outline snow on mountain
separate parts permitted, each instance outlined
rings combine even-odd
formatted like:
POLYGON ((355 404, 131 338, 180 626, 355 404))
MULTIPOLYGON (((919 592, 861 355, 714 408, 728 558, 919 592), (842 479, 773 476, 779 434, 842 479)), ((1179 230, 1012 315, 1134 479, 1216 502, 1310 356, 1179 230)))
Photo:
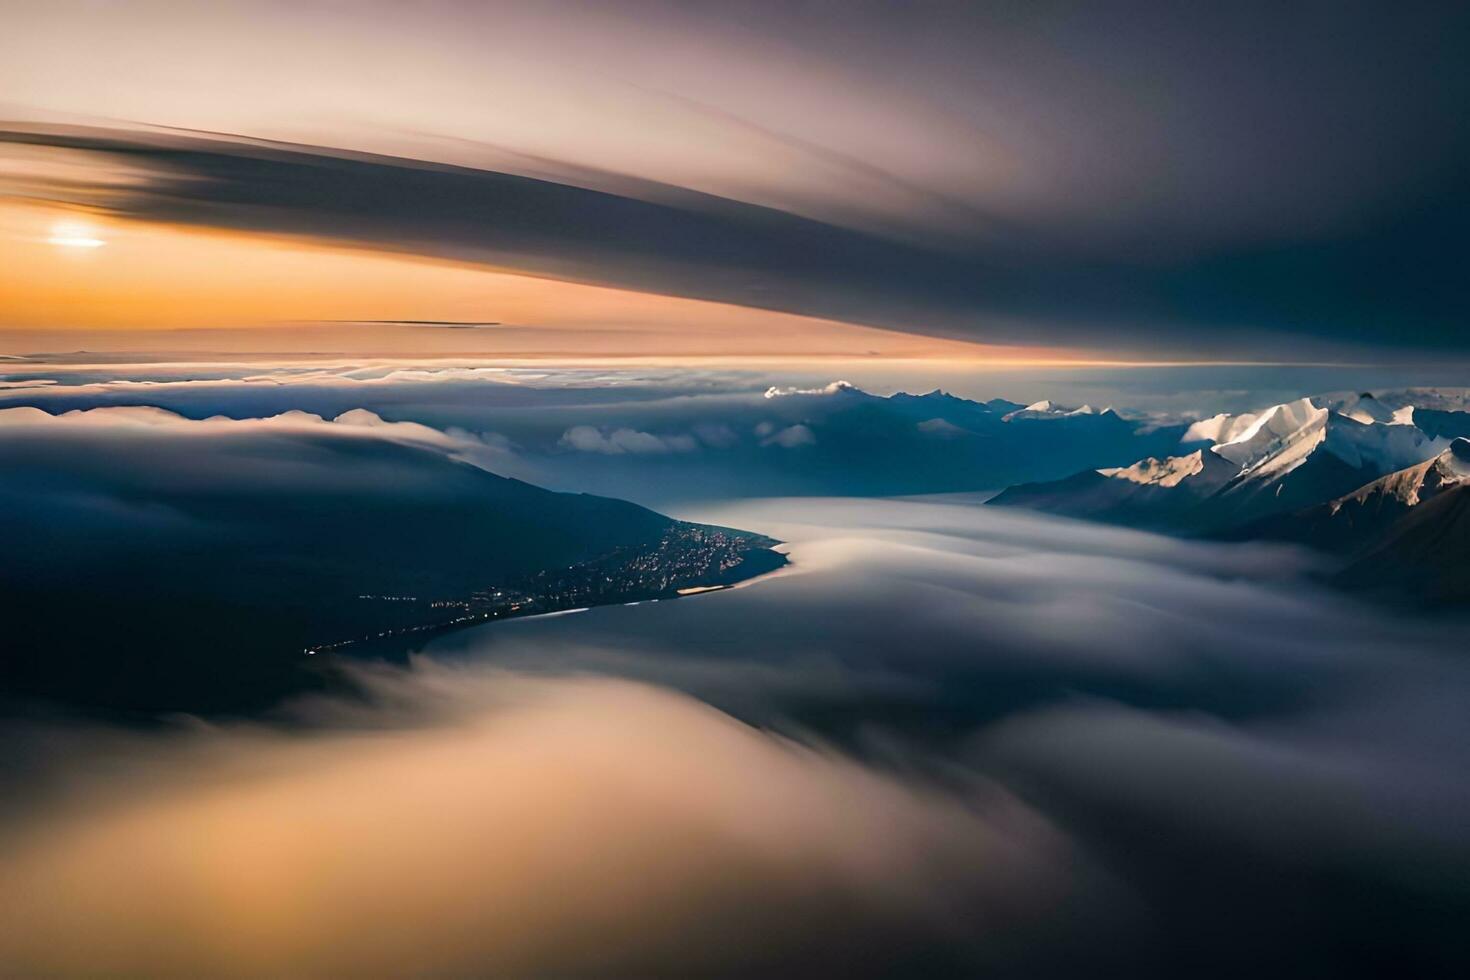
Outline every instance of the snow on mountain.
POLYGON ((1163 458, 1149 457, 1128 467, 1098 470, 1101 475, 1139 484, 1170 488, 1179 486, 1186 481, 1193 481, 1196 487, 1208 482, 1218 487, 1236 473, 1237 469, 1212 449, 1201 449, 1183 456, 1174 456, 1163 458))
POLYGON ((1296 416, 1303 422, 1311 422, 1306 413, 1323 409, 1365 424, 1414 425, 1414 408, 1444 411, 1470 411, 1470 389, 1441 389, 1413 388, 1374 394, 1370 392, 1335 392, 1303 398, 1254 413, 1220 414, 1192 423, 1181 438, 1184 443, 1205 442, 1215 445, 1237 443, 1259 430, 1269 415, 1278 418, 1268 427, 1279 432, 1288 417, 1296 416))
POLYGON ((1458 482, 1470 480, 1470 439, 1462 437, 1454 440, 1451 444, 1435 461, 1438 471, 1446 482, 1453 481, 1458 482))
POLYGON ((950 438, 959 437, 967 434, 967 430, 944 419, 937 417, 918 422, 915 427, 921 432, 929 435, 950 438))
POLYGON ((1378 478, 1435 456, 1449 445, 1448 439, 1431 436, 1411 423, 1413 407, 1387 404, 1367 393, 1330 398, 1341 411, 1322 403, 1330 399, 1302 398, 1253 413, 1217 416, 1192 424, 1181 437, 1182 444, 1209 443, 1188 454, 1143 459, 1129 466, 1102 470, 1059 481, 1014 487, 993 499, 994 503, 1154 527, 1170 527, 1192 533, 1215 532, 1248 525, 1342 496, 1378 478))
POLYGON ((1329 512, 1335 514, 1355 503, 1361 504, 1380 498, 1390 498, 1408 507, 1416 506, 1444 488, 1470 481, 1470 438, 1457 438, 1447 448, 1437 455, 1412 466, 1399 470, 1370 483, 1348 495, 1330 502, 1326 506, 1329 512))
MULTIPOLYGON (((1379 477, 1420 462, 1446 448, 1449 440, 1433 438, 1411 424, 1375 421, 1365 422, 1319 405, 1310 399, 1302 399, 1261 412, 1256 422, 1231 441, 1214 448, 1218 454, 1241 465, 1241 471, 1218 492, 1206 508, 1210 525, 1223 528, 1243 525, 1278 513, 1285 513, 1339 497, 1379 477)), ((1372 415, 1368 407, 1356 406, 1365 415, 1372 415)))
POLYGON ((1352 467, 1391 471, 1425 459, 1447 446, 1447 441, 1430 437, 1411 424, 1412 406, 1396 410, 1366 394, 1338 404, 1344 411, 1318 404, 1318 399, 1305 398, 1274 406, 1259 413, 1236 416, 1218 416, 1191 426, 1184 435, 1185 442, 1215 437, 1213 449, 1219 455, 1239 465, 1243 479, 1261 480, 1278 478, 1294 470, 1321 448, 1352 467))
MULTIPOLYGON (((1470 390, 1419 389, 1382 395, 1351 393, 1304 398, 1243 415, 1219 415, 1189 425, 1180 442, 1199 447, 1185 454, 1146 458, 1127 466, 1079 472, 1063 479, 1012 486, 988 503, 1186 534, 1241 539, 1263 538, 1296 542, 1341 555, 1346 563, 1333 578, 1339 585, 1417 604, 1456 605, 1470 602, 1470 442, 1454 427, 1470 419, 1470 390)), ((1042 412, 1041 404, 1024 410, 1042 412)))
POLYGON ((1242 529, 1240 536, 1295 541, 1327 551, 1350 553, 1364 548, 1403 517, 1407 512, 1450 488, 1470 485, 1470 438, 1456 440, 1437 455, 1380 477, 1338 497, 1301 509, 1276 515, 1242 529))
POLYGON ((1411 424, 1397 423, 1361 423, 1344 416, 1329 416, 1323 444, 1325 449, 1352 465, 1390 470, 1411 465, 1448 448, 1450 440, 1431 437, 1411 424))
POLYGON ((1354 560, 1334 578, 1340 585, 1375 592, 1395 600, 1430 606, 1465 605, 1470 597, 1470 483, 1470 439, 1459 438, 1435 458, 1381 479, 1313 514, 1303 515, 1305 522, 1337 534, 1324 540, 1354 560))
POLYGON ((1239 468, 1208 448, 1181 456, 1160 458, 1150 457, 1128 467, 1085 471, 1060 480, 1015 485, 988 501, 996 506, 1016 506, 1069 516, 1134 526, 1168 529, 1237 474, 1239 468))
POLYGON ((1111 406, 1099 410, 1087 404, 1074 408, 1060 405, 1050 400, 1041 400, 1009 413, 1003 417, 1006 422, 1021 419, 1057 419, 1081 416, 1097 416, 1116 414, 1111 406))
POLYGON ((1182 443, 1206 442, 1213 446, 1232 442, 1257 425, 1263 413, 1245 413, 1233 415, 1223 413, 1195 422, 1188 427, 1181 439, 1182 443))
POLYGON ((1371 392, 1333 392, 1312 396, 1312 401, 1317 405, 1360 422, 1369 423, 1377 422, 1387 424, 1412 424, 1412 409, 1416 406, 1411 390, 1406 390, 1375 395, 1371 392))
POLYGON ((1266 470, 1286 470, 1299 463, 1323 437, 1328 410, 1319 408, 1306 398, 1275 406, 1250 418, 1244 425, 1227 425, 1230 437, 1219 442, 1213 448, 1217 454, 1235 463, 1244 470, 1264 466, 1266 470))
POLYGON ((1320 404, 1349 415, 1352 408, 1359 400, 1370 399, 1394 412, 1410 408, 1444 411, 1470 411, 1470 387, 1410 387, 1399 389, 1382 390, 1375 393, 1331 392, 1316 396, 1314 400, 1320 404))

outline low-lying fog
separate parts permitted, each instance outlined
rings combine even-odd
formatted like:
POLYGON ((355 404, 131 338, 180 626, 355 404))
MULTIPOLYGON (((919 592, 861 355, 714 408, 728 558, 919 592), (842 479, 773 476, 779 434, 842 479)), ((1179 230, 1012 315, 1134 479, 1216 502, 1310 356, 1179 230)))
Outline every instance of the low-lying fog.
POLYGON ((10 771, 27 786, 0 811, 0 961, 19 972, 208 975, 938 974, 1232 976, 1449 975, 1470 951, 1462 925, 1470 908, 1470 670, 1463 623, 1402 620, 1309 585, 1310 560, 1283 548, 1192 543, 990 509, 964 498, 767 500, 676 514, 766 532, 788 541, 793 567, 734 591, 498 624, 439 639, 409 671, 363 669, 365 698, 291 705, 287 724, 190 729, 159 735, 24 726, 9 732, 10 771))

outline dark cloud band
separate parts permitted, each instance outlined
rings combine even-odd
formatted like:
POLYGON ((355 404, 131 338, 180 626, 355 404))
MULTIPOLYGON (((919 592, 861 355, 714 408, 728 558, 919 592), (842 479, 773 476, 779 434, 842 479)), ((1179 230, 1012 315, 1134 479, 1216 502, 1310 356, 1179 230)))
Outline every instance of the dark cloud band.
MULTIPOLYGON (((673 187, 651 185, 638 197, 511 174, 310 147, 228 138, 71 128, 11 128, 0 140, 106 154, 142 168, 142 183, 121 192, 109 187, 108 206, 129 218, 288 234, 516 269, 527 274, 804 314, 910 331, 999 343, 1046 344, 1172 356, 1224 356, 1251 359, 1312 358, 1370 351, 1376 359, 1466 350, 1456 242, 1470 215, 1470 195, 1454 188, 1409 209, 1367 217, 1349 232, 1160 257, 1144 246, 1101 253, 1052 229, 1018 227, 1004 241, 915 243, 673 187)), ((87 200, 90 189, 70 184, 55 193, 87 200)))

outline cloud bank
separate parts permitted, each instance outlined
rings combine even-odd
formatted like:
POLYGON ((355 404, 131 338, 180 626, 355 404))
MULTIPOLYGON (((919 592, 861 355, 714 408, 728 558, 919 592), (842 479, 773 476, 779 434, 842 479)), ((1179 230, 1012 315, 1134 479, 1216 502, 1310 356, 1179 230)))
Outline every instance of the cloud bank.
POLYGON ((1452 977, 1467 950, 1459 924, 1470 905, 1464 713, 1470 674, 1458 652, 1463 623, 1405 620, 1340 600, 1302 582, 1308 560, 1289 548, 1198 543, 979 508, 966 501, 781 500, 681 515, 756 528, 791 542, 793 566, 771 578, 706 596, 499 624, 435 640, 411 671, 362 671, 362 698, 298 703, 276 728, 228 727, 148 737, 15 726, 4 741, 14 792, 0 828, 0 880, 9 892, 43 895, 0 924, 0 952, 34 971, 86 971, 100 964, 147 973, 394 972, 686 975, 1081 975, 1102 970, 1142 977, 1409 973, 1452 977))
POLYGON ((1053 828, 992 785, 953 795, 885 775, 835 754, 755 731, 692 699, 642 685, 599 679, 555 681, 424 664, 407 676, 365 678, 386 707, 372 711, 324 702, 302 710, 316 725, 310 738, 246 729, 214 731, 173 744, 120 741, 110 750, 120 761, 74 781, 43 824, 28 821, 0 832, 0 889, 28 897, 0 923, 0 958, 22 973, 271 974, 722 975, 840 969, 847 975, 876 975, 929 962, 1005 960, 1019 930, 1033 929, 1068 890, 1068 844, 1053 828))
POLYGON ((610 455, 635 454, 660 454, 674 452, 693 452, 699 445, 694 436, 685 434, 661 436, 628 428, 619 428, 607 430, 588 425, 579 425, 568 429, 559 440, 560 444, 572 450, 610 455))

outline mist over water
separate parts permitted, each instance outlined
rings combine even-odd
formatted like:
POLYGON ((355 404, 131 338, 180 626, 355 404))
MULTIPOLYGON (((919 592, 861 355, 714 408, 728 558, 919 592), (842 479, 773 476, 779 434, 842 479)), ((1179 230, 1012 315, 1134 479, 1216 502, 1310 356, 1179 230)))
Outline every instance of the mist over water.
POLYGON ((1313 560, 1288 548, 1195 543, 984 508, 971 498, 762 500, 676 514, 765 532, 789 542, 791 568, 730 591, 482 627, 436 640, 407 671, 364 669, 362 699, 315 699, 290 706, 281 725, 228 726, 145 736, 94 730, 64 735, 31 725, 6 739, 34 793, 8 809, 0 836, 0 894, 29 896, 0 922, 0 959, 32 972, 579 975, 824 974, 1075 976, 1122 968, 1141 976, 1448 974, 1468 951, 1458 923, 1470 909, 1469 740, 1463 622, 1400 619, 1312 586, 1313 560))

